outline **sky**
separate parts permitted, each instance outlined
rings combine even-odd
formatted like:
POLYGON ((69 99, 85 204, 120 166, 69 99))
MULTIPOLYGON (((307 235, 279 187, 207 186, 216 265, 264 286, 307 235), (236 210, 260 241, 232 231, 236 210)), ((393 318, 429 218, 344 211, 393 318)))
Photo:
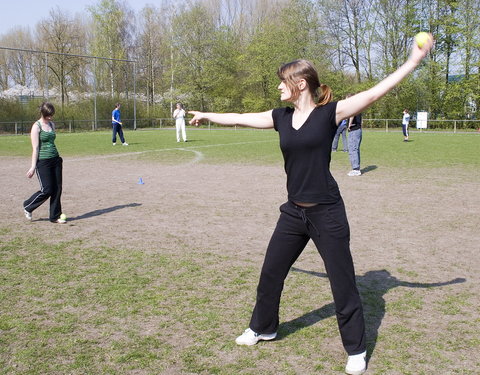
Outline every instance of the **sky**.
MULTIPOLYGON (((29 27, 32 31, 35 25, 43 19, 48 18, 51 9, 58 7, 62 10, 66 11, 72 17, 77 13, 87 14, 87 7, 98 4, 100 0, 19 0, 0 0, 0 13, 2 17, 0 24, 0 36, 6 34, 13 28, 17 26, 29 27)), ((137 14, 146 4, 151 4, 155 5, 160 3, 160 1, 150 0, 124 0, 137 14)))

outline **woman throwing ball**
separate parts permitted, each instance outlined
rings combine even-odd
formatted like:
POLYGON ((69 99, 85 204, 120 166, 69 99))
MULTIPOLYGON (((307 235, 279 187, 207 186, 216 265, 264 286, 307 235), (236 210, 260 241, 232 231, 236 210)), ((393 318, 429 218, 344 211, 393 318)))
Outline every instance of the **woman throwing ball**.
POLYGON ((40 107, 41 118, 32 125, 30 137, 31 137, 32 151, 31 166, 26 175, 30 179, 36 172, 40 185, 40 190, 34 194, 23 203, 24 212, 25 216, 28 220, 32 220, 32 212, 50 197, 50 216, 49 218, 52 223, 58 223, 62 224, 66 223, 65 217, 62 213, 61 204, 62 182, 62 167, 63 161, 58 152, 54 142, 56 137, 55 126, 52 120, 55 110, 54 106, 50 103, 44 102, 40 107))
POLYGON ((280 82, 278 87, 282 101, 290 102, 294 107, 279 108, 259 113, 207 113, 189 111, 194 116, 189 123, 196 125, 205 120, 225 125, 239 125, 257 128, 274 128, 279 134, 287 180, 288 201, 280 206, 280 216, 267 249, 258 285, 256 302, 248 329, 235 340, 238 345, 253 345, 262 340, 272 340, 276 337, 279 324, 279 307, 284 281, 290 269, 305 247, 308 241, 312 239, 325 264, 334 300, 337 319, 343 345, 349 357, 345 369, 347 374, 363 374, 366 369, 366 343, 363 310, 355 279, 354 267, 349 247, 350 233, 344 204, 336 182, 330 172, 331 147, 337 126, 341 121, 363 111, 391 90, 419 64, 434 44, 431 37, 421 48, 415 44, 408 60, 396 71, 372 88, 337 102, 331 102, 332 94, 328 87, 320 83, 317 72, 311 63, 305 60, 298 60, 282 65, 277 72, 280 82))

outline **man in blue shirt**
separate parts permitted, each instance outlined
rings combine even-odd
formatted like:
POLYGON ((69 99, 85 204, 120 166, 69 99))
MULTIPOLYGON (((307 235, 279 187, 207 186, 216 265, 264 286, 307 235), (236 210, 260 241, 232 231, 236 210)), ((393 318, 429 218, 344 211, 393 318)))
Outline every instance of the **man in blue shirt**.
POLYGON ((113 131, 112 138, 112 142, 115 147, 116 143, 116 134, 118 133, 119 137, 121 141, 123 146, 128 146, 128 143, 126 143, 123 133, 122 124, 120 114, 120 103, 116 103, 115 108, 112 112, 112 127, 113 131))

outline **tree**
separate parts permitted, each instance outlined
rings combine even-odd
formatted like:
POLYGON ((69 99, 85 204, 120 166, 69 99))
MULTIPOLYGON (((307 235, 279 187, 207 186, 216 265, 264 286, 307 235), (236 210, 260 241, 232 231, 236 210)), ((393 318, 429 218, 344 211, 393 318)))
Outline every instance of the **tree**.
POLYGON ((215 77, 209 76, 207 66, 212 58, 214 58, 213 51, 215 28, 212 16, 203 5, 196 4, 181 14, 176 14, 173 19, 172 33, 172 38, 173 58, 175 70, 175 84, 177 88, 192 93, 190 96, 191 104, 203 111, 207 107, 207 94, 210 88, 211 83, 215 77))
POLYGON ((48 59, 48 68, 59 85, 61 96, 62 109, 68 99, 69 86, 71 88, 74 82, 77 81, 77 75, 83 62, 84 61, 73 55, 85 53, 85 32, 81 24, 74 19, 70 18, 67 13, 57 8, 51 10, 48 18, 40 22, 37 26, 37 32, 38 44, 42 50, 59 53, 57 54, 49 54, 48 59))
POLYGON ((150 116, 150 107, 154 105, 155 101, 155 94, 159 92, 157 86, 161 84, 165 72, 168 68, 170 51, 169 50, 168 37, 167 33, 168 27, 163 19, 161 10, 151 6, 147 6, 141 11, 140 18, 140 31, 137 37, 137 46, 136 59, 138 62, 138 68, 141 77, 140 82, 143 82, 147 100, 147 111, 150 116))
MULTIPOLYGON (((467 100, 473 103, 469 105, 477 108, 477 114, 480 107, 480 4, 478 0, 466 0, 458 2, 458 31, 461 36, 458 42, 461 70, 463 76, 462 83, 463 90, 462 104, 465 109, 467 100)), ((475 116, 475 113, 468 113, 469 117, 475 116)))
POLYGON ((117 60, 127 59, 129 47, 133 44, 129 42, 133 26, 131 22, 132 17, 127 17, 128 10, 124 4, 114 0, 101 0, 98 5, 89 7, 88 9, 92 17, 93 27, 93 35, 90 48, 92 54, 96 56, 110 58, 115 60, 105 60, 97 65, 97 70, 95 73, 99 87, 104 88, 109 87, 111 97, 126 88, 129 80, 125 80, 126 64, 118 61, 117 60))
MULTIPOLYGON (((10 83, 18 84, 24 86, 34 86, 37 84, 34 73, 35 65, 35 61, 30 53, 19 51, 4 51, 2 58, 4 60, 0 65, 0 84, 3 89, 7 89, 10 83)), ((33 49, 34 43, 32 35, 28 28, 17 27, 13 29, 0 39, 0 44, 14 48, 27 49, 33 49)))
POLYGON ((319 3, 319 11, 325 21, 324 29, 327 30, 327 35, 329 42, 328 54, 330 55, 331 65, 331 69, 336 71, 353 69, 357 82, 361 82, 364 79, 370 80, 373 76, 373 63, 372 50, 375 38, 375 18, 377 13, 372 10, 375 9, 375 1, 358 0, 344 0, 340 1, 332 0, 321 0, 319 3))
POLYGON ((265 110, 279 105, 278 85, 279 81, 275 71, 281 64, 300 58, 311 60, 317 67, 326 66, 324 57, 326 48, 324 43, 320 22, 313 4, 308 0, 290 0, 277 8, 275 12, 271 13, 268 18, 259 24, 242 58, 242 65, 244 69, 246 95, 244 99, 244 104, 248 110, 265 110))

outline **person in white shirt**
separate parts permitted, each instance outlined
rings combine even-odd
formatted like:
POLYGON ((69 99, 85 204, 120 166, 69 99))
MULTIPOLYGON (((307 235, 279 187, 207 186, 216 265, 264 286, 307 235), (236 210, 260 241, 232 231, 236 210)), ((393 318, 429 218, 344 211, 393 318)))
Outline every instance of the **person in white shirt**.
POLYGON ((184 109, 182 103, 176 103, 176 108, 173 114, 173 118, 175 119, 176 132, 176 136, 177 142, 180 142, 182 138, 184 142, 187 142, 187 140, 185 122, 185 114, 186 114, 184 109))
POLYGON ((410 117, 410 115, 408 109, 404 109, 403 114, 402 125, 402 129, 404 137, 404 141, 407 142, 409 138, 408 128, 410 117))

